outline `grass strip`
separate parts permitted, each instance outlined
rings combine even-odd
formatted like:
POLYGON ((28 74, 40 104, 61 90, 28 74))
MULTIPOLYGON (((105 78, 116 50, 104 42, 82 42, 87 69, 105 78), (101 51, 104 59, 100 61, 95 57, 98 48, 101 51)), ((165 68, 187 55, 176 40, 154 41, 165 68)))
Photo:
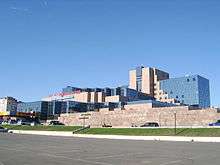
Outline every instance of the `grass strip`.
MULTIPOLYGON (((88 134, 107 135, 119 135, 138 136, 174 136, 175 134, 175 132, 173 128, 160 128, 156 129, 140 128, 92 128, 85 131, 80 132, 78 133, 88 134)), ((176 136, 180 136, 205 137, 220 137, 220 128, 179 128, 178 127, 176 136)))

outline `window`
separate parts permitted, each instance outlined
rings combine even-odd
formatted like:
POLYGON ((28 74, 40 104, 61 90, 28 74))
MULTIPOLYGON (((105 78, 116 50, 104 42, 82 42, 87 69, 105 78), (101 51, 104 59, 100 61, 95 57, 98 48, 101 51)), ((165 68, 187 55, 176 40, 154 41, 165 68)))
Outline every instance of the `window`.
POLYGON ((170 94, 173 94, 173 91, 171 91, 170 94))
POLYGON ((190 82, 189 78, 188 80, 187 78, 187 82, 190 82))
POLYGON ((184 95, 182 95, 182 98, 184 98, 184 95))
POLYGON ((180 97, 176 96, 177 99, 180 97))
POLYGON ((196 81, 196 78, 193 78, 193 81, 196 81))

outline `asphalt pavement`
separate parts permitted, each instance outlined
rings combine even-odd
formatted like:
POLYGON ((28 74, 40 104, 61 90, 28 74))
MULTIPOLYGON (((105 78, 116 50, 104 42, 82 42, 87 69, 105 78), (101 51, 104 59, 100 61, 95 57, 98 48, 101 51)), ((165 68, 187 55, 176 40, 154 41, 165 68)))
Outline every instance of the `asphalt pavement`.
POLYGON ((46 136, 32 135, 6 134, 0 133, 0 165, 140 165, 213 165, 220 165, 220 159, 219 155, 220 147, 220 143, 206 143, 184 142, 171 142, 149 141, 119 140, 94 139, 70 137, 58 137, 46 136))

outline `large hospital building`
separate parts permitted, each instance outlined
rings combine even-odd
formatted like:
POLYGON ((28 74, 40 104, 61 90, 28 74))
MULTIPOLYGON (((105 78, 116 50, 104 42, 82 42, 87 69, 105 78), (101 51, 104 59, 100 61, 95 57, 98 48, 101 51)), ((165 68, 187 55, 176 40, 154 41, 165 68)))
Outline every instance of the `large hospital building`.
POLYGON ((106 109, 113 110, 118 107, 122 109, 127 106, 134 107, 140 104, 145 103, 149 104, 153 107, 157 107, 186 106, 195 107, 199 109, 210 107, 210 97, 209 80, 198 75, 187 76, 178 78, 170 78, 169 73, 155 68, 141 66, 129 71, 129 84, 113 88, 83 88, 68 86, 62 89, 60 92, 50 95, 35 102, 17 102, 17 100, 10 97, 7 97, 0 99, 0 116, 8 115, 19 116, 35 115, 45 120, 61 114, 66 114, 91 111, 98 111, 101 109, 106 109))

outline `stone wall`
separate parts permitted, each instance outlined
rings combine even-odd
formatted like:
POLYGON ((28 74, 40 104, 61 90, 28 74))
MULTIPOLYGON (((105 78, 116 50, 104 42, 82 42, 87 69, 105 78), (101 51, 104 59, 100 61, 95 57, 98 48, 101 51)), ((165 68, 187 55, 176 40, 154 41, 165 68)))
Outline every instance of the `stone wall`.
MULTIPOLYGON (((107 109, 102 109, 98 112, 87 112, 90 114, 86 120, 86 125, 90 125, 93 127, 101 127, 105 123, 113 126, 114 127, 129 127, 133 124, 139 126, 147 122, 156 122, 160 124, 160 126, 174 126, 175 120, 174 114, 176 111, 176 118, 177 126, 206 126, 210 123, 215 122, 220 118, 220 113, 217 113, 217 109, 189 110, 189 107, 185 106, 170 107, 156 108, 151 108, 148 106, 141 105, 139 106, 126 106, 124 110, 118 109, 113 110, 115 111, 110 111, 107 109)), ((83 113, 75 113, 73 114, 64 114, 59 117, 59 120, 67 125, 83 125, 83 121, 82 116, 83 113)))

